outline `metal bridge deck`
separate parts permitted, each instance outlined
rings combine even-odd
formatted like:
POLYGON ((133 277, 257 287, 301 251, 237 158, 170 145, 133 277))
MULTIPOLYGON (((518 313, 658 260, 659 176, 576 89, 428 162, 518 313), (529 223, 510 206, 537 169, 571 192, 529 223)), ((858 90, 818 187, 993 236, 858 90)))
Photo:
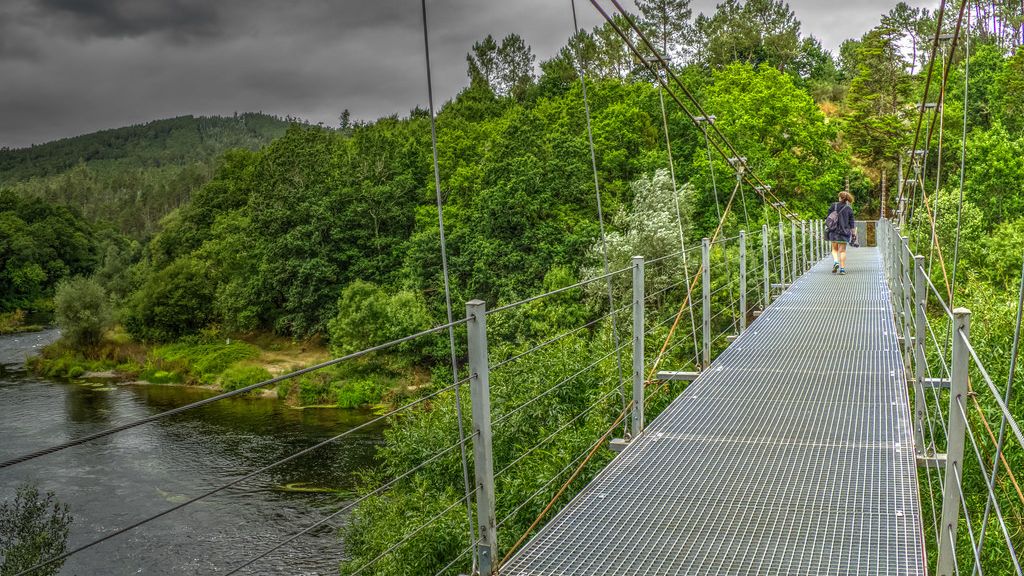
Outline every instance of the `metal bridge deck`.
POLYGON ((880 255, 876 248, 851 249, 847 276, 832 276, 830 259, 820 262, 784 293, 695 381, 499 572, 507 576, 762 574, 767 575, 924 575, 922 528, 906 381, 880 255))

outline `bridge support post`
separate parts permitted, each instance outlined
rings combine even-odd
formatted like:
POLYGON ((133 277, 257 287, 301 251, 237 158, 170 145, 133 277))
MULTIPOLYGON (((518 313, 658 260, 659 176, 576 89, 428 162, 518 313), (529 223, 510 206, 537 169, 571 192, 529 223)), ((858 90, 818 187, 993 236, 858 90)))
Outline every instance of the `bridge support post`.
POLYGON ((741 230, 739 234, 739 311, 739 330, 741 334, 746 330, 747 322, 747 301, 746 297, 747 277, 746 237, 746 230, 741 230))
POLYGON ((763 278, 762 309, 765 309, 770 303, 770 287, 769 264, 769 245, 768 228, 767 224, 762 224, 762 264, 763 268, 762 273, 763 278))
POLYGON ((711 300, 710 257, 710 241, 706 236, 702 241, 702 324, 703 346, 703 368, 707 368, 710 364, 711 330, 711 300))
POLYGON ((827 244, 827 240, 824 233, 824 223, 820 219, 817 221, 818 241, 818 261, 824 258, 828 250, 827 244))
POLYGON ((783 224, 781 220, 778 227, 779 241, 779 282, 783 290, 785 289, 786 280, 785 275, 786 268, 785 259, 785 236, 783 224))
POLYGON ((632 260, 633 302, 633 389, 632 396, 633 400, 632 415, 632 437, 637 438, 642 432, 644 428, 644 384, 645 374, 644 345, 645 283, 644 274, 645 270, 643 256, 634 256, 632 260))
POLYGON ((800 224, 801 232, 801 240, 802 266, 802 272, 806 272, 809 267, 808 254, 807 248, 808 240, 807 222, 802 220, 800 224))
POLYGON ((797 261, 798 258, 797 243, 796 222, 791 220, 791 256, 790 260, 791 264, 791 282, 795 282, 798 275, 797 270, 798 270, 797 261))
POLYGON ((816 231, 816 260, 820 260, 823 258, 824 242, 822 231, 823 230, 821 221, 817 219, 815 223, 816 231))
POLYGON ((900 252, 902 295, 903 293, 903 321, 904 327, 903 332, 904 338, 903 342, 904 346, 904 366, 910 365, 912 350, 912 345, 911 328, 913 320, 912 315, 913 305, 912 286, 910 283, 914 276, 911 268, 913 260, 913 256, 909 249, 908 239, 901 236, 900 252))
POLYGON ((888 232, 887 227, 888 223, 884 219, 880 219, 878 223, 878 234, 877 241, 879 249, 879 253, 883 256, 883 279, 888 279, 888 266, 887 249, 888 245, 887 240, 888 232))
POLYGON ((480 575, 491 575, 497 567, 498 551, 497 542, 491 423, 489 397, 489 372, 485 301, 473 300, 466 303, 467 318, 468 346, 472 414, 474 438, 473 444, 479 542, 476 544, 480 575))
POLYGON ((924 256, 915 254, 914 259, 915 280, 914 289, 915 302, 914 357, 914 378, 915 407, 914 424, 915 452, 918 457, 925 457, 924 434, 924 411, 927 405, 924 389, 925 370, 924 372, 926 333, 925 318, 927 289, 925 283, 924 256))
POLYGON ((819 256, 822 259, 826 258, 830 253, 830 248, 823 221, 819 220, 818 227, 819 225, 819 239, 821 251, 819 256))
POLYGON ((817 230, 817 244, 818 248, 817 253, 817 260, 821 261, 820 260, 824 258, 826 250, 826 240, 824 237, 824 229, 822 220, 817 220, 816 224, 817 230))
POLYGON ((955 544, 961 507, 959 486, 961 482, 966 425, 964 415, 966 410, 965 405, 968 392, 968 364, 970 360, 966 340, 970 335, 970 311, 964 308, 956 308, 953 312, 953 317, 950 399, 948 420, 947 451, 943 494, 942 517, 938 538, 939 549, 936 575, 941 576, 950 576, 954 574, 955 552, 955 544))

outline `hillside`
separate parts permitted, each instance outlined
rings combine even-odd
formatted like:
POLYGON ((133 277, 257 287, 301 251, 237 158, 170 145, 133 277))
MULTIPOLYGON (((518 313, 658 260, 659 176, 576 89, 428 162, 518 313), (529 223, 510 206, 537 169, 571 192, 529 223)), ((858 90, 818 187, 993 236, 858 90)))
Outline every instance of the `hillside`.
POLYGON ((161 219, 188 200, 195 191, 208 182, 226 150, 233 149, 257 150, 285 133, 292 121, 260 113, 247 113, 229 117, 206 117, 184 116, 87 134, 21 149, 0 149, 0 189, 8 189, 19 195, 73 208, 91 221, 109 223, 122 233, 140 241, 157 231, 161 219))
POLYGON ((33 178, 58 175, 81 163, 98 172, 114 169, 127 169, 183 165, 210 160, 230 148, 256 149, 285 133, 290 121, 261 113, 247 113, 229 117, 183 116, 71 137, 20 149, 0 149, 0 184, 8 184, 33 178))

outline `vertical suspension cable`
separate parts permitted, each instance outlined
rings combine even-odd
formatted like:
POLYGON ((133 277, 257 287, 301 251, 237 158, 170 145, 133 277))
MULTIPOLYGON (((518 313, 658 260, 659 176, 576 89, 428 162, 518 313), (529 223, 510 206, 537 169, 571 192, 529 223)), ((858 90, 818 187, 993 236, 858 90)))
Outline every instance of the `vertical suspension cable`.
MULTIPOLYGON (((715 201, 716 213, 720 222, 722 219, 722 214, 719 196, 717 190, 716 175, 713 165, 710 141, 707 130, 702 130, 705 139, 710 173, 712 182, 715 201)), ((722 247, 723 260, 726 268, 726 281, 728 292, 729 302, 734 301, 731 278, 731 270, 728 264, 727 249, 727 242, 723 240, 722 247)), ((739 166, 733 166, 737 173, 737 186, 740 190, 742 196, 742 179, 739 170, 743 170, 743 165, 739 166)), ((730 316, 734 330, 738 322, 730 305, 730 316)), ((708 124, 712 123, 710 117, 705 116, 705 120, 708 124)), ((722 235, 727 238, 727 233, 722 235)))
MULTIPOLYGON (((677 220, 679 238, 685 279, 689 279, 688 257, 685 244, 684 233, 675 173, 674 168, 674 162, 667 119, 667 114, 662 89, 659 81, 658 90, 659 100, 663 122, 670 175, 672 183, 673 195, 677 220)), ((694 366, 700 365, 700 349, 697 339, 694 310, 690 305, 689 312, 691 324, 691 331, 694 347, 694 366)), ((686 297, 692 301, 690 291, 689 282, 685 282, 687 289, 686 297)))
MULTIPOLYGON (((623 413, 627 409, 627 394, 622 369, 622 358, 613 295, 613 279, 609 274, 609 267, 607 251, 607 245, 602 206, 601 193, 595 149, 592 133, 591 117, 585 79, 585 67, 581 55, 578 64, 586 123, 586 129, 593 174, 602 250, 603 271, 607 277, 607 292, 613 340, 613 345, 616 351, 616 363, 623 413)), ((578 37, 579 29, 575 5, 575 0, 570 0, 573 19, 574 33, 578 37)), ((623 434, 625 438, 627 431, 627 421, 623 419, 623 434)))
POLYGON ((448 264, 439 168, 435 112, 433 100, 431 68, 429 49, 426 0, 421 0, 423 31, 430 119, 434 179, 440 241, 447 320, 449 324, 448 332, 458 431, 465 496, 467 522, 472 561, 472 573, 476 573, 477 563, 477 554, 475 545, 477 534, 473 517, 463 417, 461 402, 461 390, 455 340, 451 297, 448 264))
POLYGON ((966 10, 965 52, 965 72, 963 109, 963 126, 961 142, 958 212, 954 249, 950 295, 950 310, 955 307, 956 289, 960 236, 962 219, 964 192, 966 144, 969 97, 970 20, 970 10, 966 10))
MULTIPOLYGON (((944 129, 944 101, 946 84, 944 81, 940 86, 938 99, 935 112, 938 116, 939 122, 936 164, 935 185, 935 204, 931 221, 931 241, 929 249, 928 270, 929 278, 931 274, 935 246, 940 242, 938 237, 939 199, 941 185, 943 141, 944 129)), ((942 76, 944 80, 947 73, 946 69, 947 65, 951 65, 951 61, 947 64, 944 54, 940 56, 942 67, 942 76)), ((950 54, 951 58, 955 50, 951 50, 950 54)))

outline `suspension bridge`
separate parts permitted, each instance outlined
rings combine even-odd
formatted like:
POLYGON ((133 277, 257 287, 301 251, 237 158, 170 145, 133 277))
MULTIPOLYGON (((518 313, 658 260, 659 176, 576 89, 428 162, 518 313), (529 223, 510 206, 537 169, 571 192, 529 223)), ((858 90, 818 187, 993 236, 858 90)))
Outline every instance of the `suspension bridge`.
MULTIPOLYGON (((654 258, 635 257, 630 267, 603 273, 570 286, 490 309, 480 300, 468 302, 464 317, 453 312, 449 288, 436 136, 433 140, 439 229, 448 319, 440 326, 204 400, 1 461, 0 471, 254 390, 440 334, 449 335, 453 380, 364 424, 206 490, 133 523, 103 533, 18 573, 26 576, 224 491, 360 430, 440 402, 450 402, 458 413, 456 440, 321 517, 224 570, 223 574, 260 573, 261 560, 438 463, 457 455, 463 494, 426 521, 413 527, 351 573, 366 573, 461 509, 465 511, 465 543, 436 574, 500 574, 522 576, 709 574, 983 574, 982 557, 996 557, 1002 573, 1022 575, 1018 537, 1008 525, 997 477, 1019 484, 1004 455, 1009 443, 1024 450, 1024 435, 1008 406, 1013 379, 1000 391, 971 342, 970 311, 950 306, 953 290, 941 291, 931 281, 930 266, 884 212, 872 231, 878 245, 850 250, 848 276, 833 276, 823 221, 798 219, 746 161, 631 20, 616 21, 596 0, 590 0, 658 84, 667 147, 671 149, 663 94, 676 103, 702 134, 710 163, 713 150, 726 160, 737 182, 723 203, 714 189, 719 226, 697 246, 687 247, 680 219, 678 252, 654 258), (510 357, 495 359, 487 320, 569 291, 607 284, 607 313, 510 357), (561 340, 607 323, 613 328, 611 350, 571 374, 550 374, 551 387, 492 416, 491 377, 561 340), (500 462, 493 450, 500 426, 612 359, 620 369, 619 382, 604 382, 593 403, 500 462), (622 401, 608 428, 529 495, 500 491, 505 474, 570 428, 622 401), (559 502, 596 454, 618 453, 567 503, 559 502), (751 228, 743 189, 754 191, 779 224, 751 228), (683 389, 649 424, 644 416, 652 400, 683 381, 683 389), (984 479, 982 509, 964 493, 965 468, 984 479), (499 537, 515 518, 540 512, 511 546, 499 537), (729 237, 723 228, 739 193, 746 228, 729 237), (678 312, 667 318, 648 317, 654 300, 680 303, 678 312), (464 330, 468 366, 459 366, 455 330, 464 330), (616 302, 613 284, 632 285, 628 303, 616 302), (461 405, 466 387, 471 405, 461 405), (991 406, 987 417, 978 397, 991 406)), ((900 181, 900 222, 918 186, 932 227, 931 244, 944 268, 924 185, 927 148, 910 152, 915 178, 900 181)), ((604 221, 584 77, 580 73, 603 242, 604 221)), ((434 117, 425 1, 423 16, 432 130, 434 117)), ((921 104, 915 147, 926 108, 921 104)))

